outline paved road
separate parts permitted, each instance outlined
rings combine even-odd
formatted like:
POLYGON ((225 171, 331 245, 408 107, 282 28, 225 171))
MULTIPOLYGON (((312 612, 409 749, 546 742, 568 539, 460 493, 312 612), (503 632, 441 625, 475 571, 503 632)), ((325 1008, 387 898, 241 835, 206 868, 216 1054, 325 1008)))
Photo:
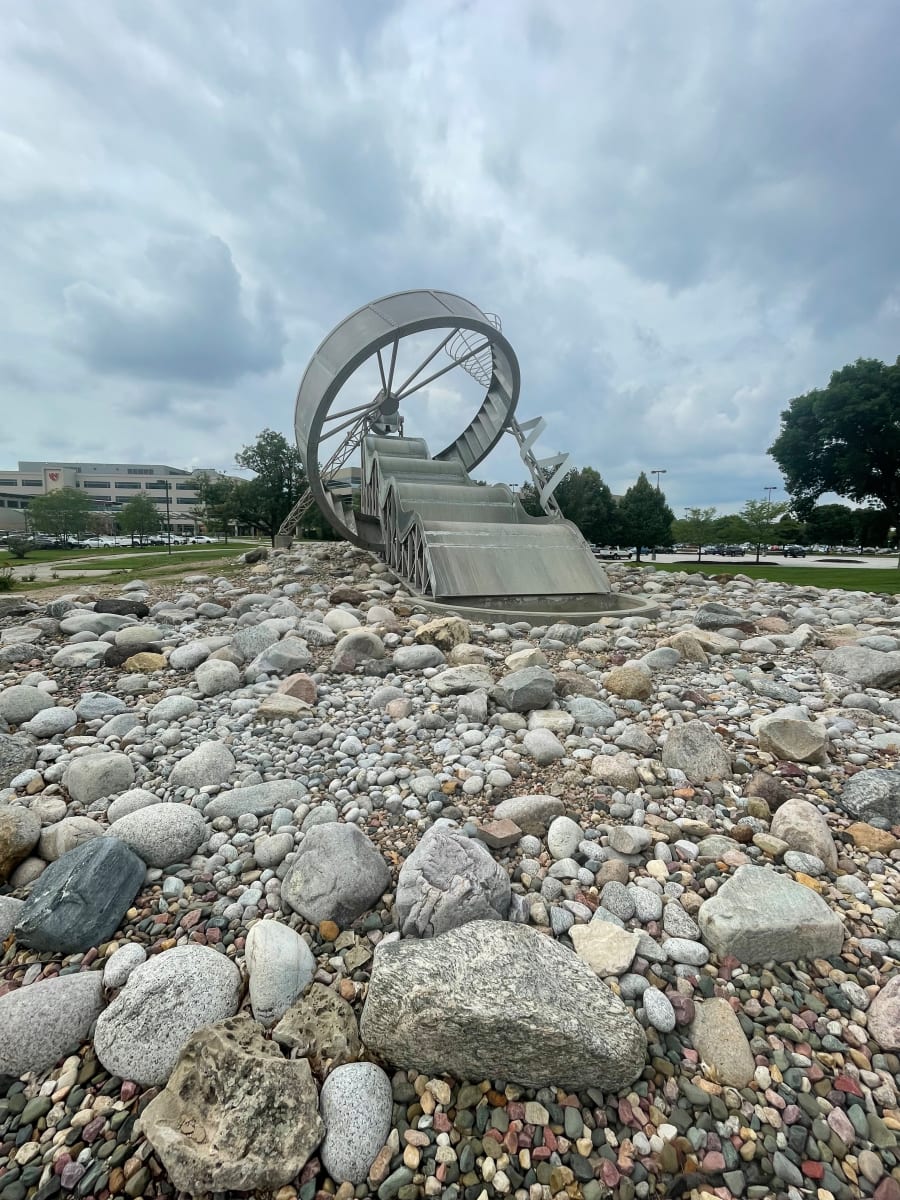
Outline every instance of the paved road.
MULTIPOLYGON (((860 568, 897 569, 897 556, 859 556, 838 559, 820 555, 809 555, 805 558, 791 558, 780 555, 769 554, 761 556, 760 562, 789 568, 796 567, 811 567, 835 569, 842 566, 860 568)), ((713 555, 705 556, 701 560, 702 564, 734 567, 739 570, 744 567, 755 565, 755 555, 749 555, 742 558, 732 558, 713 555)), ((656 555, 656 562, 673 563, 697 563, 696 554, 661 554, 656 555)), ((652 562, 654 558, 645 556, 643 561, 652 562)))

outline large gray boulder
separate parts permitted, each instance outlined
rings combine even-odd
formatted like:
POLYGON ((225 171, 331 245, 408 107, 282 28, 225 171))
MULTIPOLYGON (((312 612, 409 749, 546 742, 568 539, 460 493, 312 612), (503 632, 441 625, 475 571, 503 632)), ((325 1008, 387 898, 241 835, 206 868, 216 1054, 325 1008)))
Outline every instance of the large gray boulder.
POLYGON ((0 731, 0 789, 4 788, 17 776, 23 771, 33 767, 37 759, 37 747, 29 740, 21 736, 10 736, 0 731))
POLYGON ((511 890, 507 872, 496 862, 483 844, 450 827, 436 826, 426 832, 400 870, 395 903, 395 916, 402 936, 432 937, 474 920, 505 920, 509 911, 511 890))
POLYGON ((444 653, 435 645, 415 645, 411 646, 400 646, 394 652, 392 661, 395 669, 402 672, 423 670, 427 668, 440 666, 446 661, 444 653))
POLYGON ((895 687, 900 681, 900 652, 884 652, 859 645, 844 645, 829 651, 821 661, 820 667, 822 671, 843 677, 860 686, 887 689, 895 687))
POLYGON ((699 719, 674 727, 670 732, 662 752, 662 762, 664 766, 681 770, 691 782, 698 783, 731 777, 731 757, 721 739, 710 726, 699 719))
POLYGON ((826 958, 840 953, 844 937, 844 927, 838 915, 814 891, 771 869, 744 864, 700 907, 698 921, 704 942, 720 957, 733 956, 743 963, 756 964, 771 961, 793 963, 803 959, 826 958))
POLYGON ((146 869, 143 861, 116 838, 96 837, 76 847, 48 866, 34 883, 16 924, 16 938, 19 943, 32 949, 71 954, 97 946, 113 934, 143 883, 146 869))
POLYGON ((258 784, 237 788, 221 793, 207 803, 204 812, 205 818, 212 819, 222 816, 236 818, 243 814, 248 813, 257 817, 270 814, 278 807, 296 805, 306 793, 305 787, 296 780, 275 780, 258 784))
POLYGON ((165 951, 134 968, 125 985, 98 1020, 93 1041, 97 1057, 110 1073, 149 1087, 165 1085, 181 1051, 195 1030, 233 1015, 238 1008, 241 986, 241 974, 234 962, 210 947, 188 944, 165 951))
POLYGON ((334 649, 331 665, 332 672, 347 673, 354 671, 358 665, 368 660, 379 660, 385 657, 385 647, 380 637, 371 631, 360 629, 354 629, 340 638, 334 649))
POLYGON ((96 752, 75 758, 67 765, 63 778, 64 785, 72 799, 86 805, 106 796, 116 795, 131 788, 135 777, 134 767, 127 755, 116 752, 96 752))
POLYGON ((713 631, 723 628, 737 627, 748 620, 747 615, 733 608, 717 602, 709 602, 700 606, 695 617, 695 624, 698 629, 703 630, 713 631))
POLYGON ((230 780, 235 768, 235 758, 229 747, 219 741, 207 740, 175 764, 169 777, 169 784, 174 787, 184 786, 196 789, 209 784, 222 785, 230 780))
POLYGON ((466 664, 446 668, 428 680, 428 684, 432 691, 439 696, 458 695, 491 687, 493 680, 490 670, 482 664, 466 664))
POLYGON ((533 666, 514 671, 502 677, 492 689, 492 698, 498 705, 510 711, 521 712, 547 708, 554 696, 556 683, 556 678, 552 671, 540 666, 533 666))
POLYGON ((310 921, 332 920, 341 926, 348 926, 375 904, 390 885, 391 877, 386 861, 361 830, 354 824, 329 823, 316 826, 306 833, 282 886, 282 900, 288 907, 310 921))
POLYGON ((46 708, 54 707, 54 700, 47 692, 31 685, 16 685, 0 690, 0 718, 12 726, 17 726, 31 720, 37 713, 46 708))
POLYGON ((188 805, 176 803, 145 806, 116 820, 109 829, 108 836, 118 838, 128 846, 150 867, 163 868, 175 863, 187 861, 206 838, 206 823, 202 814, 188 805))
POLYGON ((478 920, 429 940, 402 940, 377 948, 360 1029, 364 1043, 392 1064, 433 1074, 449 1073, 463 1079, 496 1078, 537 1087, 557 1085, 574 1091, 589 1087, 613 1092, 636 1080, 647 1060, 645 1034, 627 1007, 586 965, 561 945, 526 925, 478 920))
POLYGON ((245 668, 246 678, 254 679, 261 674, 284 676, 305 670, 313 665, 313 658, 304 639, 289 635, 257 655, 245 668))
POLYGON ((900 770, 873 769, 857 772, 845 785, 838 799, 840 806, 850 815, 860 820, 869 821, 874 817, 884 819, 892 825, 900 824, 900 770))
POLYGON ((141 1128, 162 1162, 175 1188, 193 1195, 216 1192, 273 1191, 296 1178, 325 1133, 319 1116, 316 1086, 306 1059, 286 1059, 275 1044, 264 1037, 262 1027, 243 1013, 189 1035, 167 1086, 142 1112, 141 1128))
POLYGON ((777 759, 805 763, 819 763, 827 761, 826 752, 828 739, 826 727, 821 723, 811 721, 799 712, 789 708, 762 717, 753 723, 752 730, 756 735, 760 750, 773 754, 777 759))
POLYGON ((0 997, 0 1075, 21 1076, 28 1072, 41 1072, 51 1067, 68 1052, 77 1050, 86 1039, 104 1004, 101 972, 82 972, 45 980, 21 987, 0 997))

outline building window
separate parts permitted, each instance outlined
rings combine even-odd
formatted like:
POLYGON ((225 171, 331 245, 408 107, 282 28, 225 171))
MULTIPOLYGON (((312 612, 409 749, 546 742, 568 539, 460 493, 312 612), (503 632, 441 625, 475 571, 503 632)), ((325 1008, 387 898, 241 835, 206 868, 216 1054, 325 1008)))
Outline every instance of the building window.
POLYGON ((127 467, 127 473, 131 475, 151 475, 155 474, 154 468, 150 467, 127 467))
POLYGON ((176 490, 189 490, 193 491, 196 490, 196 484, 193 482, 187 482, 183 483, 175 483, 176 490))
POLYGON ((17 485, 17 481, 13 479, 0 479, 0 487, 14 487, 17 485))
POLYGON ((21 482, 21 487, 42 487, 43 485, 42 480, 23 479, 21 482))
POLYGON ((158 481, 147 482, 144 486, 146 490, 166 490, 167 485, 165 481, 156 480, 158 481))
POLYGON ((98 481, 84 480, 82 486, 87 489, 107 489, 111 486, 107 481, 98 481))
POLYGON ((176 503, 179 505, 187 505, 196 503, 194 497, 178 497, 176 503))
POLYGON ((115 487, 117 490, 130 489, 140 489, 141 485, 138 481, 119 482, 115 482, 115 487))

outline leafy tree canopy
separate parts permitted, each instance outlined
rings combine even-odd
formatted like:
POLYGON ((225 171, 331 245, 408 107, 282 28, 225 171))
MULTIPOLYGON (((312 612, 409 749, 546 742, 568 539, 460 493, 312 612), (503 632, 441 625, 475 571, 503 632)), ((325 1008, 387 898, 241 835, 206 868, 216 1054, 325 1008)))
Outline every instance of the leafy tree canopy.
POLYGON ((146 536, 156 533, 160 527, 160 519, 156 508, 150 496, 142 492, 135 495, 124 504, 118 516, 118 522, 121 529, 126 533, 137 537, 141 545, 146 536))
POLYGON ((64 488, 35 497, 29 502, 28 513, 32 527, 36 530, 61 539, 81 536, 88 527, 93 505, 89 497, 76 489, 64 488))
MULTIPOLYGON (((608 486, 594 468, 586 467, 581 469, 574 469, 565 476, 556 489, 554 496, 565 518, 573 522, 590 543, 617 545, 619 530, 617 505, 608 486)), ((545 516, 540 504, 537 491, 531 483, 522 486, 519 498, 529 515, 545 516)))
POLYGON ((673 541, 672 530, 674 515, 666 502, 664 494, 650 484, 645 473, 641 472, 636 482, 625 493, 618 505, 622 544, 636 545, 636 557, 640 560, 642 546, 671 546, 673 541))
POLYGON ((283 521, 306 487, 306 477, 298 450, 281 434, 265 428, 252 444, 244 447, 236 456, 237 466, 255 472, 255 478, 239 485, 235 493, 238 519, 259 528, 273 539, 283 521))
POLYGON ((860 359, 833 373, 827 387, 793 398, 781 416, 781 431, 769 451, 781 469, 799 515, 804 518, 820 495, 830 491, 858 502, 875 500, 887 510, 895 526, 900 512, 900 359, 891 367, 876 359, 860 359))
POLYGON ((761 545, 767 545, 783 534, 777 522, 788 511, 789 505, 785 502, 774 502, 768 499, 762 500, 751 499, 746 501, 739 515, 749 533, 749 538, 756 546, 756 561, 759 561, 761 545))
POLYGON ((701 560, 703 545, 711 540, 717 512, 715 507, 691 507, 686 509, 686 514, 684 518, 673 522, 672 531, 674 540, 688 544, 697 546, 697 561, 701 560))

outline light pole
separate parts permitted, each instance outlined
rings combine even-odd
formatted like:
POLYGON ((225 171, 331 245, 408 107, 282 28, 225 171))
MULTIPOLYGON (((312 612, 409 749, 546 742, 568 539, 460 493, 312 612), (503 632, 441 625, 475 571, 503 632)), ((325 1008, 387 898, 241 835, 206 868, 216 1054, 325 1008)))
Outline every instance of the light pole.
POLYGON ((168 476, 165 480, 166 508, 167 540, 167 553, 171 556, 171 535, 170 512, 169 481, 168 476))
POLYGON ((762 489, 766 494, 766 500, 768 504, 772 504, 771 497, 771 493, 778 489, 776 485, 772 485, 770 486, 766 486, 762 489))
POLYGON ((656 489, 658 493, 660 490, 660 479, 661 475, 667 473, 667 469, 652 469, 649 473, 656 476, 656 489))

